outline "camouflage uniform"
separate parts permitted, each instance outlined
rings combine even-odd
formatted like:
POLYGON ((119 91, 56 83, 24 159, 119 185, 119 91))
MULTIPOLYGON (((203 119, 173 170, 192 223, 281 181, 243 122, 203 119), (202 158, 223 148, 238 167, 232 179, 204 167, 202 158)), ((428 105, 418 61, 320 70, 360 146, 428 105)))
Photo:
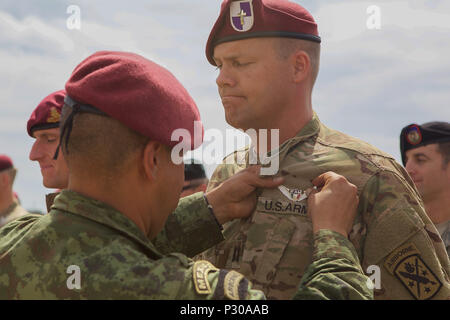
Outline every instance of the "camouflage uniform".
POLYGON ((4 226, 5 225, 9 222, 13 220, 23 216, 29 214, 18 202, 19 201, 15 200, 14 201, 7 209, 2 212, 0 212, 0 227, 4 226))
MULTIPOLYGON (((195 262, 180 254, 162 255, 135 224, 122 214, 104 203, 85 197, 73 191, 64 190, 56 199, 51 211, 45 216, 31 215, 18 219, 1 229, 0 234, 0 299, 206 299, 216 299, 231 298, 262 299, 265 295, 260 291, 252 289, 252 284, 235 271, 219 270, 205 260, 195 262), (70 266, 78 266, 80 271, 80 287, 69 289, 70 266)), ((360 268, 356 252, 349 241, 339 234, 325 229, 315 235, 314 262, 305 274, 302 284, 296 292, 296 298, 323 299, 367 299, 373 296, 366 284, 367 279, 360 268)))
MULTIPOLYGON (((312 187, 311 180, 324 172, 333 171, 346 177, 349 181, 357 186, 360 199, 357 216, 349 238, 356 248, 364 271, 373 264, 381 268, 381 289, 375 291, 375 299, 427 299, 432 297, 440 299, 450 298, 449 261, 443 245, 433 224, 425 213, 418 193, 406 172, 392 157, 359 140, 323 126, 315 113, 313 118, 298 134, 281 145, 279 149, 279 175, 285 176, 285 187, 305 191, 312 187)), ((269 299, 287 299, 293 294, 307 266, 311 263, 313 234, 311 221, 307 214, 307 199, 300 201, 291 201, 277 189, 265 189, 260 191, 255 212, 250 218, 232 221, 224 225, 225 241, 198 257, 210 261, 218 267, 237 270, 254 283, 255 288, 263 290, 269 299)), ((213 188, 232 175, 249 165, 249 152, 247 148, 229 155, 213 174, 208 189, 213 188)))
POLYGON ((437 230, 438 230, 445 245, 447 253, 447 254, 450 258, 450 219, 449 221, 436 225, 437 230))

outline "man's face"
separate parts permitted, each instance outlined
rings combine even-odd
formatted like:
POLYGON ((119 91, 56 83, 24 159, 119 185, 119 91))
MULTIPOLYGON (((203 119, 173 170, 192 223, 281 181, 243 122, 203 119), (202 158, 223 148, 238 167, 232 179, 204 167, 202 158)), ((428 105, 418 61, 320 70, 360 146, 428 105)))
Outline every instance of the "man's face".
POLYGON ((289 76, 291 70, 288 59, 280 59, 275 51, 276 39, 272 38, 254 38, 223 43, 216 46, 214 50, 214 59, 220 71, 216 81, 225 111, 226 121, 235 128, 246 130, 250 128, 256 129, 265 128, 278 128, 279 124, 277 120, 283 109, 293 85, 289 76))
POLYGON ((59 152, 57 160, 53 160, 53 158, 59 143, 59 128, 51 128, 53 129, 38 130, 34 132, 35 141, 30 152, 29 158, 33 161, 38 161, 41 169, 41 173, 43 177, 43 185, 48 188, 61 189, 67 188, 68 183, 69 171, 63 156, 62 152, 59 152))
POLYGON ((412 178, 415 184, 425 201, 445 190, 450 190, 450 164, 443 168, 443 159, 442 155, 438 150, 438 144, 431 144, 424 146, 409 150, 406 153, 406 169, 412 178))

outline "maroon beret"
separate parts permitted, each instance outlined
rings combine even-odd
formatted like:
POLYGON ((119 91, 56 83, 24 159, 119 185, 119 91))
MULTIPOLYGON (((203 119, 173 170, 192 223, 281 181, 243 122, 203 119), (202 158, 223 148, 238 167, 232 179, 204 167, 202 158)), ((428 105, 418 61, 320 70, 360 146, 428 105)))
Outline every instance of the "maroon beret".
POLYGON ((59 90, 49 95, 43 99, 35 109, 28 120, 27 127, 28 134, 33 138, 34 131, 60 127, 59 124, 60 119, 61 111, 64 104, 64 99, 66 94, 64 90, 59 90))
POLYGON ((9 157, 5 155, 0 155, 0 171, 2 171, 13 167, 13 163, 10 157, 9 157))
POLYGON ((183 140, 186 149, 192 149, 197 147, 202 143, 204 131, 197 106, 187 91, 181 84, 169 71, 155 63, 133 53, 123 52, 100 51, 88 57, 77 66, 65 86, 70 105, 79 104, 93 108, 117 120, 129 128, 149 138, 160 142, 171 147, 180 142, 171 140, 172 133, 177 129, 185 129, 190 135, 191 141, 183 140), (197 129, 194 136, 194 121, 197 121, 197 129))
POLYGON ((214 47, 220 43, 250 38, 261 37, 282 37, 308 40, 320 43, 322 39, 319 37, 317 25, 312 16, 305 8, 293 2, 285 0, 250 0, 242 1, 224 0, 222 4, 220 14, 212 29, 207 42, 206 49, 206 55, 208 60, 212 65, 216 65, 213 59, 214 47))

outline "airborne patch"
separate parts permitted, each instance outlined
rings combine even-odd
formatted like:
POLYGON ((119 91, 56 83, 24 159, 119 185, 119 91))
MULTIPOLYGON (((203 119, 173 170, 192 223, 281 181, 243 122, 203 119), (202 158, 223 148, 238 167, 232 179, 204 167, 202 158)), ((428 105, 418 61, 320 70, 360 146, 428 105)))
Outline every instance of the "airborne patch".
POLYGON ((224 293, 226 297, 232 300, 238 300, 240 299, 239 294, 239 286, 241 281, 244 277, 243 275, 235 271, 231 271, 226 274, 224 281, 224 293))
POLYGON ((395 275, 414 297, 419 300, 424 300, 432 298, 441 288, 442 284, 431 270, 422 259, 418 250, 412 242, 399 248, 388 257, 384 265, 391 274, 395 275))
POLYGON ((217 271, 218 269, 208 261, 204 260, 201 260, 194 263, 193 268, 193 277, 195 288, 198 294, 210 294, 212 291, 208 279, 208 273, 211 271, 217 271))

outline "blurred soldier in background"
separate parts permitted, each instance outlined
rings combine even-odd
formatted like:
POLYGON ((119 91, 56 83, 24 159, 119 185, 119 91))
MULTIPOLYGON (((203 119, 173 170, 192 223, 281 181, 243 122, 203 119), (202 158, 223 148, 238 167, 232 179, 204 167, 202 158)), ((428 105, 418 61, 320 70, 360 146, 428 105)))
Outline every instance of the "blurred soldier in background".
POLYGON ((436 227, 446 247, 447 253, 450 257, 450 145, 450 123, 446 122, 429 122, 421 125, 415 124, 409 125, 402 129, 400 137, 400 141, 402 161, 420 193, 424 202, 426 212, 436 227))
POLYGON ((181 195, 183 197, 193 194, 197 192, 205 192, 208 184, 208 178, 207 178, 203 164, 197 162, 193 159, 189 159, 191 160, 185 161, 185 167, 184 171, 185 179, 181 195))
POLYGON ((16 177, 17 171, 13 164, 11 158, 5 155, 0 155, 0 227, 15 219, 23 216, 28 214, 28 212, 20 206, 19 201, 15 194, 13 190, 13 185, 16 177))

